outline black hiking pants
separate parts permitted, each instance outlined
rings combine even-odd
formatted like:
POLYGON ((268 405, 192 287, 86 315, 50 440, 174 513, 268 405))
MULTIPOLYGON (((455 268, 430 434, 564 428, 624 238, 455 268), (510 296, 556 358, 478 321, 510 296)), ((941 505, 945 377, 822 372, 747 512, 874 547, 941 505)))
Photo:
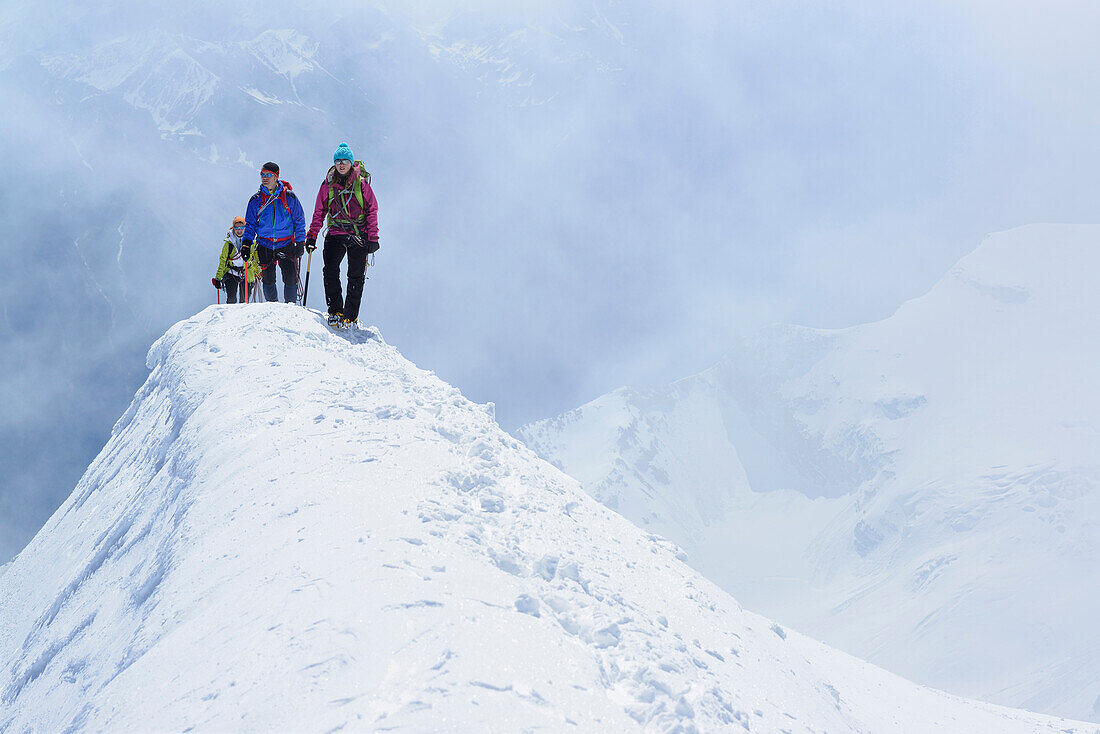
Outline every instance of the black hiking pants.
POLYGON ((323 277, 328 313, 342 313, 346 319, 354 320, 358 318, 365 279, 367 248, 359 244, 352 236, 344 234, 326 234, 323 249, 323 277), (348 261, 348 282, 346 303, 343 297, 340 276, 340 266, 346 254, 348 261))
POLYGON ((245 300, 244 278, 235 274, 228 270, 222 277, 222 283, 226 293, 226 304, 233 304, 239 301, 244 304, 245 300))
POLYGON ((271 302, 279 302, 276 284, 276 261, 282 273, 285 303, 296 303, 298 291, 298 259, 290 255, 294 247, 289 246, 275 250, 259 245, 257 253, 262 270, 262 286, 265 300, 271 302))

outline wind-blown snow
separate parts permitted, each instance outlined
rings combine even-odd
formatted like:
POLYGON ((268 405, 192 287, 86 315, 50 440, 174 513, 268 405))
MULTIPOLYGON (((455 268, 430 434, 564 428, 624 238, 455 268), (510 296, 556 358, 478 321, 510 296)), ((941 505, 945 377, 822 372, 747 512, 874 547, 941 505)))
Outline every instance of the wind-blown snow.
POLYGON ((884 321, 835 332, 784 326, 762 334, 708 371, 660 390, 620 390, 559 418, 527 426, 521 433, 532 447, 579 479, 594 497, 686 547, 691 563, 742 601, 826 641, 921 682, 964 695, 1079 718, 1100 718, 1100 596, 1094 582, 1100 558, 1094 519, 1100 516, 1100 347, 1095 335, 1100 313, 1095 277, 1100 270, 1100 227, 1043 225, 996 234, 956 265, 927 295, 909 302, 884 321))
POLYGON ((498 429, 490 406, 474 405, 436 377, 411 365, 373 330, 333 334, 316 313, 281 303, 242 307, 213 306, 172 328, 149 351, 150 376, 72 495, 0 577, 0 731, 270 730, 329 731, 334 729, 436 731, 549 729, 586 731, 1085 731, 1058 720, 966 701, 913 685, 752 614, 680 562, 671 543, 640 531, 584 494, 576 484, 498 429))

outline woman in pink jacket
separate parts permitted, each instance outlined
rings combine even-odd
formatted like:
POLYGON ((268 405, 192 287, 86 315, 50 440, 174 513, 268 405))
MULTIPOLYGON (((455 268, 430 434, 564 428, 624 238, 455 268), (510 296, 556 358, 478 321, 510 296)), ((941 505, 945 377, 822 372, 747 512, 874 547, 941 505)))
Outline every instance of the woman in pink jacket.
POLYGON ((347 325, 357 323, 365 277, 368 256, 379 249, 376 199, 370 184, 370 176, 356 159, 346 143, 341 143, 333 155, 334 164, 330 169, 318 192, 312 222, 305 241, 306 249, 311 252, 316 249, 316 238, 327 219, 327 232, 324 238, 323 257, 323 276, 329 323, 347 325), (348 276, 347 299, 343 298, 340 277, 340 266, 346 254, 348 261, 348 276))

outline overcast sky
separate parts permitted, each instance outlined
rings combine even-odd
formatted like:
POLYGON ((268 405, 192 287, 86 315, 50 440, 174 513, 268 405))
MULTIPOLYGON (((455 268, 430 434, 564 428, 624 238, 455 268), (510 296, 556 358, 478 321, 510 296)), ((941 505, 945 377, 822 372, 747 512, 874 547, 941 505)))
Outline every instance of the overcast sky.
MULTIPOLYGON (((3 180, 0 204, 11 233, 1 244, 13 289, 4 304, 0 500, 0 561, 16 552, 68 493, 144 377, 143 353, 159 332, 214 300, 209 281, 225 227, 258 184, 257 165, 276 159, 309 208, 336 144, 346 139, 372 170, 380 206, 382 248, 367 288, 362 315, 408 356, 480 401, 494 401, 505 428, 561 412, 621 385, 671 381, 709 366, 742 334, 778 321, 837 328, 882 318, 929 287, 987 233, 1037 221, 1096 222, 1099 8, 1093 2, 795 2, 327 3, 321 6, 196 3, 167 10, 136 2, 69 3, 12 1, 0 10, 3 180)), ((322 305, 319 262, 313 270, 310 306, 322 305)))

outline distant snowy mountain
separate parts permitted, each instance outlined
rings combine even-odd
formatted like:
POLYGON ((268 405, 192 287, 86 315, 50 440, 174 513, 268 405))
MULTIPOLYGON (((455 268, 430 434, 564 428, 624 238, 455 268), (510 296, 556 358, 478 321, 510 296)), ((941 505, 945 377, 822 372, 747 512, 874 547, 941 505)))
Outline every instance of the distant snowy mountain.
POLYGON ((924 296, 905 304, 887 320, 836 332, 785 326, 740 347, 714 368, 661 389, 617 391, 562 416, 526 426, 519 432, 530 447, 582 482, 588 493, 637 523, 682 544, 691 564, 750 606, 916 681, 968 696, 1067 716, 1100 719, 1100 599, 1095 582, 1100 553, 1096 524, 1100 515, 1100 343, 1096 336, 1100 305, 1094 274, 1100 271, 1100 227, 1037 225, 993 235, 924 296))
POLYGON ((584 494, 577 484, 498 429, 490 406, 474 405, 436 377, 413 366, 371 330, 333 334, 317 313, 284 304, 210 308, 170 329, 149 351, 150 376, 71 496, 0 578, 0 732, 180 730, 185 731, 480 730, 874 732, 1093 732, 1093 727, 963 700, 917 686, 756 616, 676 559, 672 544, 637 529, 584 494))

